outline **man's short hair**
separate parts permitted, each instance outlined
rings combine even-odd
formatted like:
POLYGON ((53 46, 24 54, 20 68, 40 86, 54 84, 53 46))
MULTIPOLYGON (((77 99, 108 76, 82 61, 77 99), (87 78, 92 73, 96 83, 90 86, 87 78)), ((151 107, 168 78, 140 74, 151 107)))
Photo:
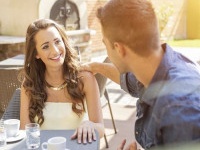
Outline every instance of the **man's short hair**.
POLYGON ((97 11, 97 16, 102 26, 102 31, 111 43, 112 44, 115 42, 120 42, 126 44, 126 45, 137 53, 141 55, 145 55, 152 51, 156 49, 160 46, 159 33, 158 25, 156 15, 153 8, 151 3, 147 0, 110 0, 104 7, 100 7, 97 11))

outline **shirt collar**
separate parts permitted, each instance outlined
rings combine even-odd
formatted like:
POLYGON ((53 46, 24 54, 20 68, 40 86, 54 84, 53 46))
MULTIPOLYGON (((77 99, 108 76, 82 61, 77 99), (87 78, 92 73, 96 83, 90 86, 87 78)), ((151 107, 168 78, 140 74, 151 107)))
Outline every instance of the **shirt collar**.
POLYGON ((164 50, 164 54, 160 64, 157 69, 156 72, 153 77, 149 85, 145 90, 143 95, 141 99, 142 102, 144 102, 149 105, 153 105, 155 100, 156 100, 156 97, 158 97, 158 94, 160 90, 165 83, 167 73, 169 69, 170 65, 174 58, 173 57, 174 52, 171 47, 166 44, 162 44, 162 49, 164 50))

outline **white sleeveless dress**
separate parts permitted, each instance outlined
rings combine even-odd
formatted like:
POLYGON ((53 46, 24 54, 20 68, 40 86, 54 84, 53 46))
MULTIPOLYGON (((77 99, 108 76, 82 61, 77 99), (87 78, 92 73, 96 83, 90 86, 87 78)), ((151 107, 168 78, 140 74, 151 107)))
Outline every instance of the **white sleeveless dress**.
MULTIPOLYGON (((85 110, 87 111, 81 114, 83 115, 79 116, 72 110, 72 103, 67 103, 45 102, 45 106, 43 110, 44 120, 44 122, 40 127, 41 130, 54 130, 71 129, 76 129, 81 123, 82 122, 86 120, 89 120, 88 117, 87 109, 85 110)), ((38 118, 35 118, 35 122, 37 119, 38 118)), ((87 108, 86 105, 85 104, 85 108, 87 108)))

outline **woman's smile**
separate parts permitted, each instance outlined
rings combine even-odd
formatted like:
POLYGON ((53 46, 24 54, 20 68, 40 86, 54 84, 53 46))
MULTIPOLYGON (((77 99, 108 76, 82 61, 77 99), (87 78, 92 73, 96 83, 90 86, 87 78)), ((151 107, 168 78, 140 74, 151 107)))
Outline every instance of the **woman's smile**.
POLYGON ((49 58, 52 60, 60 60, 60 57, 63 55, 61 54, 60 54, 55 57, 49 58))

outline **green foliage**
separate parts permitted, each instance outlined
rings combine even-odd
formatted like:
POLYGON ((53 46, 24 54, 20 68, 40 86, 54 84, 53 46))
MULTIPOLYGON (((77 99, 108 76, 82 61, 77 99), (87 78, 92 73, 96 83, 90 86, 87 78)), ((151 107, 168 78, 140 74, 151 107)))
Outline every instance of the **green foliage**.
POLYGON ((163 2, 163 4, 162 4, 156 9, 155 10, 158 20, 159 24, 160 31, 162 32, 168 22, 168 21, 170 17, 173 13, 174 12, 174 8, 172 4, 173 3, 167 2, 163 2))

